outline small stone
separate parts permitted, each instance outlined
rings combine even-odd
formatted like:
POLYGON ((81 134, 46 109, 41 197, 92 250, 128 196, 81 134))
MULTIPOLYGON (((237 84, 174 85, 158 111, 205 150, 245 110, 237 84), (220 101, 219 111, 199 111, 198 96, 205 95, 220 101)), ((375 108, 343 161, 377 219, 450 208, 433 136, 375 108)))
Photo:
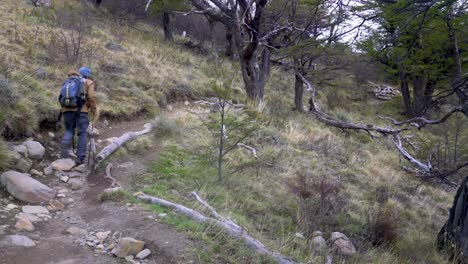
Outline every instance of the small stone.
POLYGON ((14 204, 9 204, 6 206, 6 210, 13 210, 18 208, 18 206, 14 204))
POLYGON ((31 214, 24 213, 20 212, 22 213, 18 213, 15 217, 15 218, 20 219, 26 219, 33 223, 37 222, 41 222, 42 220, 42 219, 36 216, 31 214))
POLYGON ((14 146, 13 149, 16 152, 22 155, 23 157, 27 158, 28 156, 28 150, 26 146, 22 145, 16 145, 18 146, 14 146))
POLYGON ((83 184, 83 182, 81 180, 77 179, 73 179, 69 180, 68 184, 72 190, 78 190, 82 188, 83 184))
POLYGON ((136 255, 136 258, 142 260, 146 258, 151 255, 151 251, 149 249, 145 249, 143 250, 136 255))
POLYGON ((111 232, 112 231, 107 231, 105 232, 100 232, 96 233, 96 237, 99 241, 103 241, 107 239, 111 232))
POLYGON ((24 218, 20 218, 15 225, 15 228, 18 230, 23 231, 27 231, 31 232, 35 230, 34 226, 28 219, 24 218))
POLYGON ((60 181, 61 181, 65 183, 67 183, 69 181, 69 177, 67 176, 62 176, 60 177, 60 181))
POLYGON ((8 225, 1 225, 0 228, 0 236, 4 235, 9 227, 11 226, 8 225))
POLYGON ((318 235, 313 238, 311 242, 313 251, 316 252, 321 252, 325 250, 326 248, 326 242, 324 238, 322 236, 318 235))
POLYGON ((69 205, 75 202, 76 201, 72 198, 68 198, 63 201, 63 202, 65 205, 69 205))
POLYGON ((118 257, 125 258, 126 256, 139 254, 138 253, 143 250, 145 243, 144 241, 137 240, 133 238, 127 237, 120 239, 117 246, 110 252, 118 257))
POLYGON ((45 153, 45 149, 39 142, 35 141, 27 141, 22 144, 28 149, 28 157, 33 160, 38 160, 42 159, 45 153))
POLYGON ((23 213, 30 214, 49 214, 49 212, 47 208, 40 206, 23 206, 22 209, 23 213))
POLYGON ((86 164, 82 164, 78 166, 77 165, 74 169, 73 167, 73 171, 81 172, 85 172, 89 169, 86 167, 86 164))
POLYGON ((58 171, 69 171, 77 164, 71 159, 58 159, 51 164, 52 169, 58 171))
POLYGON ((32 161, 27 158, 21 157, 16 163, 14 167, 14 168, 20 172, 25 173, 27 173, 30 169, 32 166, 32 161))
POLYGON ((84 175, 83 174, 77 171, 73 171, 73 172, 67 175, 71 178, 80 178, 84 175))
POLYGON ((67 229, 66 232, 74 236, 85 236, 89 233, 86 230, 78 227, 71 227, 67 229))
POLYGON ((92 242, 88 241, 87 243, 86 241, 86 245, 91 246, 89 247, 93 247, 96 245, 92 242))
POLYGON ((103 244, 98 244, 96 247, 96 249, 103 250, 105 248, 103 244))
POLYGON ((61 193, 57 194, 57 197, 60 198, 64 198, 67 196, 65 194, 61 193))
POLYGON ((53 170, 52 166, 47 166, 49 167, 44 168, 43 173, 44 171, 44 174, 48 176, 53 174, 53 170))
POLYGON ((6 236, 0 243, 5 244, 8 246, 14 246, 31 247, 35 246, 35 243, 29 238, 25 236, 17 235, 9 235, 11 236, 6 236))
POLYGON ((303 239, 305 239, 304 235, 303 234, 298 232, 299 233, 295 233, 295 237, 303 239))
POLYGON ((58 191, 59 194, 64 193, 68 193, 69 191, 69 189, 65 188, 61 189, 58 191))
POLYGON ((166 217, 167 215, 167 213, 160 213, 158 216, 162 218, 166 217))
POLYGON ((65 205, 59 201, 57 200, 52 200, 49 202, 49 206, 47 208, 48 210, 53 211, 59 211, 64 209, 65 207, 65 205))
POLYGON ((108 120, 107 119, 103 121, 103 123, 105 127, 109 127, 109 125, 110 125, 108 120))
POLYGON ((43 173, 37 170, 33 169, 30 171, 31 175, 32 175, 40 177, 44 174, 43 173))
POLYGON ((132 261, 133 263, 134 257, 131 255, 127 256, 125 258, 126 261, 131 263, 132 261))
POLYGON ((334 252, 338 254, 348 256, 352 255, 356 253, 356 250, 353 244, 346 235, 343 234, 339 232, 333 232, 331 236, 331 239, 333 247, 334 252))
POLYGON ((51 132, 48 132, 48 136, 51 138, 55 138, 55 134, 51 132))

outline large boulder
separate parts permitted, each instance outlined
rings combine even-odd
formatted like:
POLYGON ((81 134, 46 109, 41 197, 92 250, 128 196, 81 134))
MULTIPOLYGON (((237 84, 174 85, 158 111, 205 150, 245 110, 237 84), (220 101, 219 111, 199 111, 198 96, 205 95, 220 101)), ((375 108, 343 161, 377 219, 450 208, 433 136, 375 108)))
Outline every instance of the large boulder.
POLYGON ((347 236, 339 232, 333 232, 331 236, 333 251, 339 255, 350 256, 356 253, 356 250, 353 244, 347 236))
POLYGON ((43 184, 36 180, 24 174, 14 171, 7 171, 0 176, 0 183, 5 186, 7 190, 11 195, 20 200, 28 203, 35 204, 45 203, 51 200, 55 197, 56 191, 43 184))
POLYGON ((137 254, 143 250, 145 243, 144 241, 137 240, 133 238, 127 237, 120 239, 117 246, 113 249, 111 253, 118 257, 123 258, 127 257, 128 256, 133 256, 137 254))
POLYGON ((28 157, 33 160, 38 160, 42 159, 45 153, 45 149, 39 142, 35 141, 26 141, 22 144, 27 148, 28 152, 28 157))

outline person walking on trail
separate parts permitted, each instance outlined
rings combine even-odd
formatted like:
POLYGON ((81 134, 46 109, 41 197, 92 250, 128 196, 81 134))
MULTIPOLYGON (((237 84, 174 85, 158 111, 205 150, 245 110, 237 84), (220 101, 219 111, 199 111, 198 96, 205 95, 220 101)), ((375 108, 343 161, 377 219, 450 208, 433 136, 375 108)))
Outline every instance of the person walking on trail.
POLYGON ((90 78, 91 74, 91 70, 86 67, 81 67, 78 72, 72 70, 67 73, 68 77, 61 88, 61 92, 59 96, 59 101, 62 107, 61 112, 63 116, 65 128, 65 132, 61 144, 61 158, 69 158, 70 154, 70 149, 74 141, 75 129, 77 130, 78 138, 78 142, 76 154, 77 157, 76 162, 78 165, 83 163, 86 157, 87 137, 87 131, 89 124, 89 120, 94 121, 96 115, 95 84, 90 78))

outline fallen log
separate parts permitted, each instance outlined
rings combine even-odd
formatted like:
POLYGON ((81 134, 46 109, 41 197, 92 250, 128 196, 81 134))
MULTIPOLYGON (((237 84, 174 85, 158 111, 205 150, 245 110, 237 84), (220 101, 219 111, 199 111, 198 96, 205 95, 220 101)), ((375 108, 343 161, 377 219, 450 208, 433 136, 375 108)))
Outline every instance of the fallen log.
POLYGON ((148 123, 144 125, 145 129, 140 131, 132 132, 127 132, 101 150, 97 156, 96 157, 97 165, 108 157, 120 147, 126 143, 133 140, 142 135, 149 133, 153 129, 153 125, 150 123, 148 123))
POLYGON ((292 264, 296 262, 276 252, 274 252, 269 249, 258 240, 246 233, 244 229, 236 224, 231 220, 218 214, 215 209, 203 200, 194 191, 192 194, 196 199, 200 203, 209 210, 213 217, 208 217, 194 210, 178 204, 156 197, 147 195, 141 192, 139 192, 134 194, 135 197, 145 202, 162 206, 174 209, 174 210, 187 216, 198 222, 212 224, 220 228, 234 238, 243 240, 243 241, 247 247, 253 250, 258 254, 267 255, 275 259, 279 264, 292 264))

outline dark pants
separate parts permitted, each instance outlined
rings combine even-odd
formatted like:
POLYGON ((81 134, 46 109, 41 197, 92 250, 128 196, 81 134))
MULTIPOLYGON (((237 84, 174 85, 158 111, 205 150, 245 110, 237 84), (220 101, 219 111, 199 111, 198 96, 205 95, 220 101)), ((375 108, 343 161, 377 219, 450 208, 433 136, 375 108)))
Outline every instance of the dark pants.
POLYGON ((81 113, 78 116, 76 112, 64 112, 63 115, 65 127, 65 132, 62 140, 61 153, 61 158, 68 158, 70 148, 73 142, 73 138, 75 133, 75 129, 77 129, 78 137, 77 156, 79 160, 84 160, 86 156, 87 135, 87 131, 89 124, 88 113, 81 113))

